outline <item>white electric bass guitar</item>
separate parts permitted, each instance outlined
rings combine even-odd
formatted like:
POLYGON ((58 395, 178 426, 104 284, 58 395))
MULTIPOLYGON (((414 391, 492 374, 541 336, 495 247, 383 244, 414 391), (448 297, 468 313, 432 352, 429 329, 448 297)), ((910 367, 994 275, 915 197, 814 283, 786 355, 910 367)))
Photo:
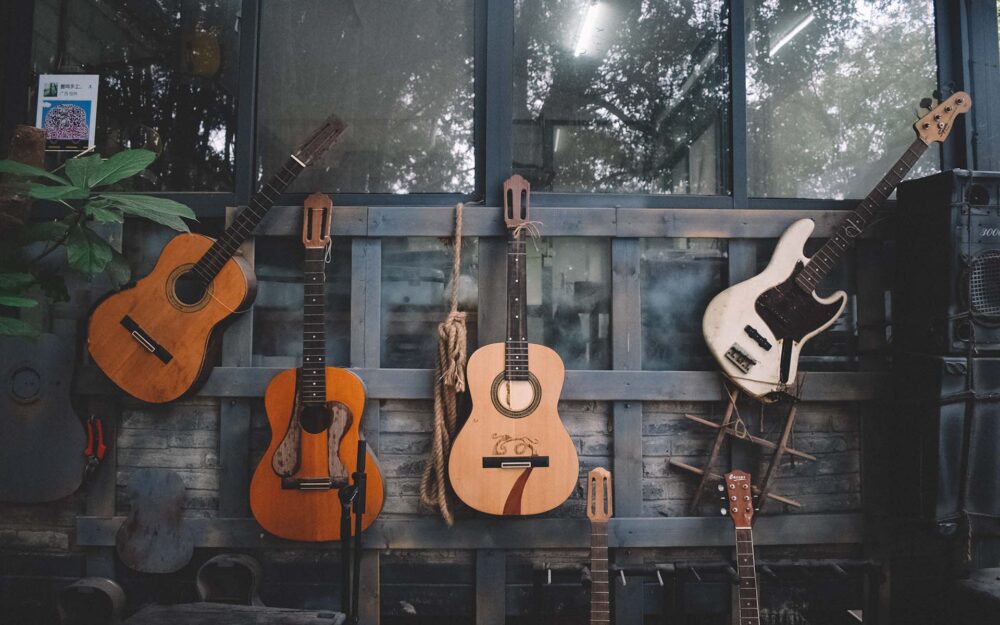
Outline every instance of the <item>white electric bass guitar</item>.
POLYGON ((814 293, 817 286, 875 217, 880 207, 910 170, 931 143, 945 141, 958 115, 969 110, 972 99, 965 93, 959 91, 937 106, 915 124, 917 138, 856 209, 847 215, 828 240, 811 258, 804 255, 804 246, 816 225, 810 218, 797 221, 784 232, 766 269, 755 277, 726 289, 710 302, 703 319, 703 330, 709 349, 729 378, 747 393, 764 401, 773 401, 794 391, 800 352, 806 342, 833 324, 844 309, 847 299, 846 292, 838 291, 824 298, 814 293))

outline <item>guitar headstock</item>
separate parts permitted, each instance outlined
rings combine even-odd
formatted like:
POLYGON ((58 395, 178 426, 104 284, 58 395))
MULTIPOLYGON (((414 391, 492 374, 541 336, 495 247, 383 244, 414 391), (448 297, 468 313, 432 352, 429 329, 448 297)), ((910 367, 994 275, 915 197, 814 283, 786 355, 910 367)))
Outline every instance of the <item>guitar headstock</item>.
POLYGON ((731 517, 736 528, 740 529, 751 527, 754 514, 754 506, 751 479, 750 474, 738 470, 725 474, 725 495, 728 513, 731 517))
POLYGON ((613 514, 612 485, 610 472, 603 468, 598 467, 589 472, 587 480, 587 515, 591 522, 607 522, 613 514))
POLYGON ((943 142, 950 133, 958 115, 967 112, 971 107, 971 97, 965 92, 959 91, 954 94, 938 105, 914 124, 914 128, 920 140, 929 145, 934 142, 943 142))
POLYGON ((348 126, 335 113, 325 120, 322 126, 293 153, 293 157, 304 167, 308 167, 338 141, 348 126))
POLYGON ((530 183, 521 176, 515 174, 503 182, 504 202, 504 218, 507 228, 515 228, 529 222, 530 196, 530 183))
POLYGON ((302 240, 305 248, 310 249, 324 249, 329 245, 331 240, 330 236, 332 216, 332 200, 328 195, 321 193, 313 193, 307 197, 304 203, 302 240))

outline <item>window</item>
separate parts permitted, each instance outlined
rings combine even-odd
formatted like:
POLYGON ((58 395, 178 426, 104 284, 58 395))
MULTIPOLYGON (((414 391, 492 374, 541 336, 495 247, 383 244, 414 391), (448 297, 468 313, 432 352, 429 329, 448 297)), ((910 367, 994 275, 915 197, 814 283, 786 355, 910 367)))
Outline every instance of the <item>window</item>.
POLYGON ((645 2, 614 3, 591 0, 517 0, 515 4, 513 169, 530 180, 535 191, 585 192, 727 194, 730 142, 728 134, 729 81, 726 20, 722 0, 653 0, 645 2))
MULTIPOLYGON (((844 3, 836 0, 800 0, 780 3, 769 0, 747 0, 747 48, 748 186, 750 195, 833 199, 864 197, 914 139, 915 110, 920 99, 929 96, 936 87, 933 4, 924 0, 887 0, 844 3)), ((911 176, 918 177, 938 170, 937 150, 931 150, 916 166, 911 176)))
POLYGON ((258 86, 258 180, 270 175, 329 114, 338 113, 350 126, 340 145, 294 183, 293 190, 360 193, 471 192, 475 185, 475 161, 473 143, 473 0, 446 0, 357 2, 346 0, 298 0, 294 2, 262 2, 258 86))
MULTIPOLYGON (((438 332, 437 327, 450 310, 451 276, 453 261, 451 240, 429 237, 385 238, 382 244, 382 335, 381 366, 389 368, 435 368, 437 361, 438 332)), ((478 277, 478 239, 463 238, 461 274, 459 285, 459 310, 465 312, 469 354, 474 350, 477 343, 478 277)))
POLYGON ((96 133, 97 151, 106 157, 125 148, 147 148, 161 155, 149 171, 128 182, 138 191, 233 191, 239 38, 236 26, 240 0, 205 0, 164 3, 151 0, 61 0, 36 0, 32 58, 35 73, 71 74, 76 73, 100 74, 96 133))

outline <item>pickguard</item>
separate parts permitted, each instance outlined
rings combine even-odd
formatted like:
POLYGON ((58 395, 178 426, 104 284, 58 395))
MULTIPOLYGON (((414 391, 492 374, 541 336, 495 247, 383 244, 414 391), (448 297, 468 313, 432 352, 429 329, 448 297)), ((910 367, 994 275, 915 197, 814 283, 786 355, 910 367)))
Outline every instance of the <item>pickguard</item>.
POLYGON ((811 292, 807 292, 797 285, 795 279, 805 266, 799 260, 792 273, 784 282, 762 293, 755 302, 755 310, 778 340, 800 342, 807 336, 832 321, 838 316, 841 306, 839 302, 825 304, 817 301, 811 292))

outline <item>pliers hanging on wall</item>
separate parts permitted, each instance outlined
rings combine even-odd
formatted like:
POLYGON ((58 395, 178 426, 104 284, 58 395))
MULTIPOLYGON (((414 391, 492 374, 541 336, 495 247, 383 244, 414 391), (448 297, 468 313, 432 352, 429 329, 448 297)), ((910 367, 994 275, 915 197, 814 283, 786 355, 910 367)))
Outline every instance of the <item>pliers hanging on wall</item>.
POLYGON ((93 474, 104 457, 106 452, 106 446, 104 440, 103 424, 102 420, 92 414, 86 422, 87 438, 87 443, 84 453, 87 460, 84 477, 87 478, 93 474))

